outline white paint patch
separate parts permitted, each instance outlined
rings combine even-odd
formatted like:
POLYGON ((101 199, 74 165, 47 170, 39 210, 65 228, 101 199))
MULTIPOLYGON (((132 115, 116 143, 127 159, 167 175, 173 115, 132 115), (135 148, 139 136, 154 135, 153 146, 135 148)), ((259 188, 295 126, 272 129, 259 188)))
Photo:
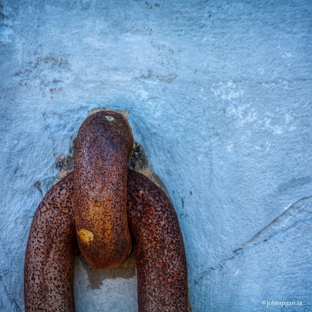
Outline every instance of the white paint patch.
POLYGON ((156 97, 154 98, 148 98, 146 104, 147 102, 147 107, 150 111, 153 114, 154 118, 158 118, 162 116, 162 99, 156 97))
POLYGON ((234 145, 232 143, 227 146, 226 147, 228 151, 228 152, 232 152, 233 147, 234 145))
POLYGON ((288 125, 289 125, 288 131, 291 132, 296 130, 298 128, 296 127, 292 124, 290 126, 290 123, 293 123, 293 117, 291 115, 287 114, 285 114, 285 124, 288 125))
POLYGON ((248 130, 247 129, 246 134, 242 135, 241 140, 241 141, 245 141, 246 140, 251 136, 251 132, 248 130))
POLYGON ((294 119, 288 114, 285 114, 285 123, 288 124, 294 119))
POLYGON ((279 135, 283 133, 283 128, 285 128, 278 125, 274 125, 276 126, 271 125, 271 123, 272 119, 270 118, 265 118, 264 121, 264 129, 271 130, 274 135, 278 134, 279 135))
POLYGON ((142 100, 147 100, 149 96, 149 93, 142 89, 140 89, 138 93, 142 100))
POLYGON ((282 58, 291 58, 292 56, 292 54, 287 52, 286 52, 282 54, 282 58))
POLYGON ((217 83, 213 83, 211 90, 218 99, 227 100, 232 100, 241 97, 244 93, 244 91, 231 81, 226 82, 228 83, 219 82, 217 83))
POLYGON ((273 134, 278 134, 279 135, 283 133, 282 129, 283 128, 279 126, 275 126, 273 132, 273 134))

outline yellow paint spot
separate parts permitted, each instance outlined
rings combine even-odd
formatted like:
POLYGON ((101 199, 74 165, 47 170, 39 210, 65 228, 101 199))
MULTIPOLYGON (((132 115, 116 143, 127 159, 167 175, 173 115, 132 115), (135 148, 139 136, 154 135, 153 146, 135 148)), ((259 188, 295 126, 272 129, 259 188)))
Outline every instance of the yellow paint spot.
POLYGON ((77 232, 77 233, 81 241, 85 243, 85 244, 89 244, 92 240, 93 242, 94 235, 93 233, 85 229, 82 229, 77 232))

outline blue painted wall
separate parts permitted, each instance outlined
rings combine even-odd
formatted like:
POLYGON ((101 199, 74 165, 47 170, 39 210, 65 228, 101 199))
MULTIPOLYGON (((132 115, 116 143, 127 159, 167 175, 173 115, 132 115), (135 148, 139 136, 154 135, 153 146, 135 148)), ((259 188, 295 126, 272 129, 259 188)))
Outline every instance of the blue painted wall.
MULTIPOLYGON (((312 227, 311 223, 312 201, 312 102, 312 3, 308 0, 257 1, 253 0, 172 1, 28 0, 0 0, 0 161, 0 178, 0 311, 23 311, 23 263, 27 237, 33 214, 45 193, 55 181, 58 171, 55 165, 59 156, 66 155, 81 123, 92 109, 100 107, 127 110, 135 138, 145 149, 150 165, 166 186, 179 217, 187 253, 190 296, 192 311, 285 311, 277 302, 294 301, 297 305, 288 307, 287 311, 312 311, 312 227)), ((105 278, 97 288, 91 287, 84 265, 77 259, 75 279, 77 311, 136 311, 136 278, 105 278)))

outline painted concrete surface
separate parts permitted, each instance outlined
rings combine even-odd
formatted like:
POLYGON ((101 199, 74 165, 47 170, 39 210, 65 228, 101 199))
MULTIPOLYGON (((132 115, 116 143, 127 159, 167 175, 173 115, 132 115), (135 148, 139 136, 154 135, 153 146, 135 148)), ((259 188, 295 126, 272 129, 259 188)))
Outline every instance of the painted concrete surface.
MULTIPOLYGON (((23 265, 26 242, 33 214, 46 192, 55 182, 59 172, 58 159, 71 156, 70 147, 80 125, 91 109, 102 107, 127 110, 136 141, 144 147, 150 166, 166 186, 178 215, 185 243, 188 263, 190 299, 193 311, 312 311, 312 305, 312 227, 311 223, 312 201, 312 102, 312 5, 310 0, 257 1, 253 0, 172 1, 28 0, 0 0, 0 124, 1 178, 0 199, 0 311, 23 311, 23 265), (280 302, 294 302, 285 309, 280 302)), ((76 262, 75 285, 77 311, 137 311, 136 274, 92 272, 79 256, 76 262)))

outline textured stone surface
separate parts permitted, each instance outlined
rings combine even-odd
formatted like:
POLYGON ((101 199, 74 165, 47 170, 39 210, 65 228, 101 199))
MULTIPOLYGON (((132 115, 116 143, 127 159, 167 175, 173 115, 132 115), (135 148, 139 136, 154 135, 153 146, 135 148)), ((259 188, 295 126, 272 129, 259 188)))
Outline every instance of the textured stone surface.
MULTIPOLYGON (((193 311, 281 311, 283 307, 262 307, 262 301, 302 301, 302 306, 287 308, 293 311, 311 311, 311 241, 312 155, 311 151, 312 97, 312 45, 311 24, 312 6, 310 1, 177 1, 173 2, 76 0, 59 1, 35 0, 0 0, 0 127, 1 175, 0 254, 0 311, 23 311, 23 266, 27 237, 34 212, 47 190, 55 183, 60 159, 68 159, 70 146, 89 110, 100 107, 127 110, 135 140, 144 147, 150 165, 166 186, 178 215, 185 243, 188 266, 190 294, 193 311)), ((137 311, 136 278, 128 274, 114 278, 107 274, 99 274, 103 279, 93 287, 92 278, 79 256, 76 260, 75 288, 77 311, 137 311)))

